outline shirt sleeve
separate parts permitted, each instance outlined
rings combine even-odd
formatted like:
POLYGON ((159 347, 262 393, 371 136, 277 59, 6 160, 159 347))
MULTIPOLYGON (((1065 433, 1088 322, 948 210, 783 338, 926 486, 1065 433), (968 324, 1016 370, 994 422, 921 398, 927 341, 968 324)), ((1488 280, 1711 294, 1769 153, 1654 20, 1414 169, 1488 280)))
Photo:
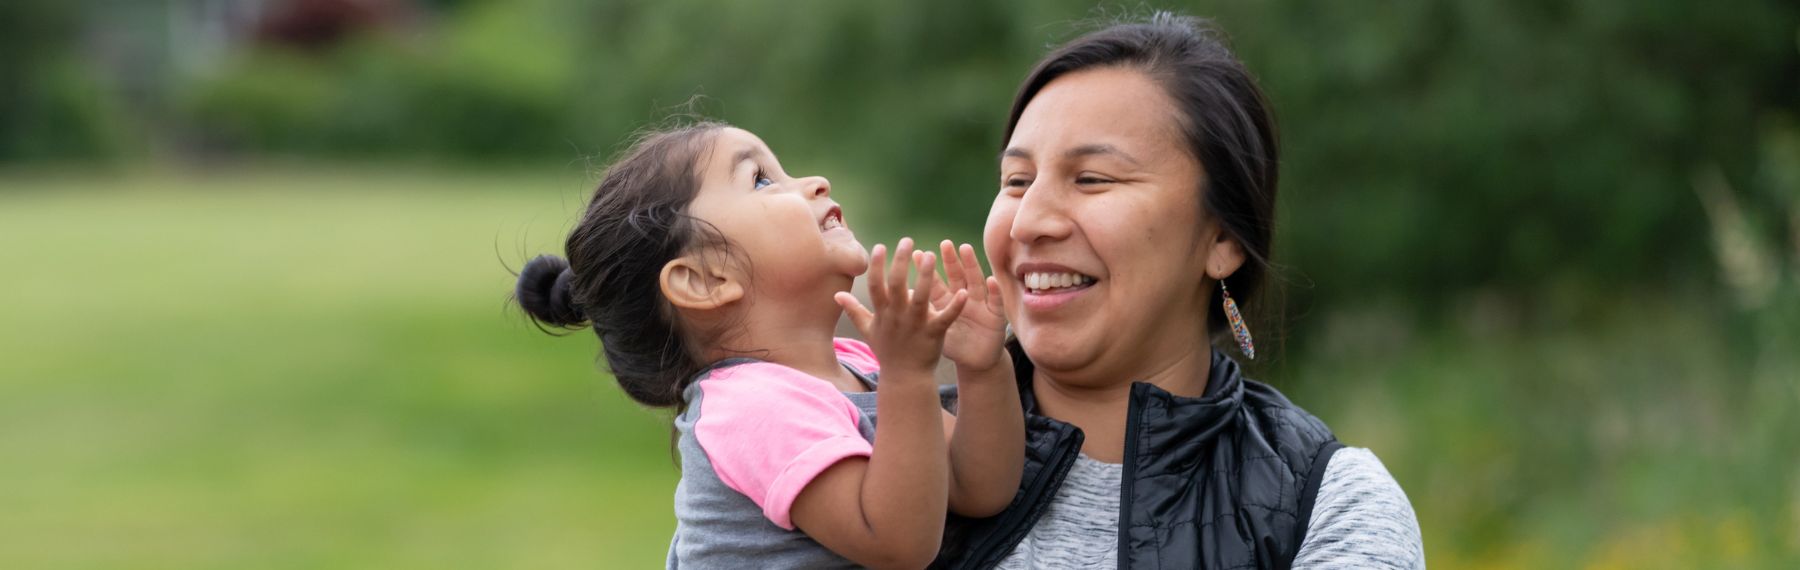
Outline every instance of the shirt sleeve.
POLYGON ((1425 568, 1421 534, 1414 511, 1404 492, 1377 457, 1368 449, 1345 447, 1331 457, 1320 485, 1312 517, 1294 563, 1293 568, 1365 568, 1402 569, 1425 568))
POLYGON ((770 363, 749 363, 720 370, 698 384, 702 394, 694 435, 722 483, 751 499, 769 520, 784 529, 794 530, 789 510, 800 492, 820 473, 845 458, 871 456, 872 446, 858 431, 860 416, 852 403, 829 383, 794 369, 770 363))
POLYGON ((863 341, 846 338, 834 338, 834 347, 838 359, 864 374, 874 374, 879 372, 880 366, 876 357, 871 347, 863 341))

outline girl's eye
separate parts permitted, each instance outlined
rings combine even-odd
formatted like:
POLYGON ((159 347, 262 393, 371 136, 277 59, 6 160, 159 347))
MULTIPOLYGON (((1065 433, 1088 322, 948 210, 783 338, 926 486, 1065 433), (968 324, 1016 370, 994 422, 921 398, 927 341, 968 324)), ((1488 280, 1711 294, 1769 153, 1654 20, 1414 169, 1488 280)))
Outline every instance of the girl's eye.
POLYGON ((765 175, 764 171, 758 170, 754 176, 753 188, 759 190, 765 187, 773 184, 773 181, 765 175))

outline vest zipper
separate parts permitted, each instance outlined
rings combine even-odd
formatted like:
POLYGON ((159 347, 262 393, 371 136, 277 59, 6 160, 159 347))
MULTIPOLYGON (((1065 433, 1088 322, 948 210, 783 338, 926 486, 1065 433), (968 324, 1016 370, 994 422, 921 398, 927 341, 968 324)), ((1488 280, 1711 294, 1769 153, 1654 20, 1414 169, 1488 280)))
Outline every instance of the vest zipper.
POLYGON ((972 555, 964 560, 974 562, 974 567, 990 567, 1000 562, 995 555, 1003 548, 1010 551, 1023 538, 1027 520, 1035 520, 1050 499, 1044 493, 1057 489, 1072 466, 1085 437, 1081 430, 1065 425, 1062 429, 1066 435, 1048 459, 1047 466, 1031 484, 1021 503, 1031 508, 1009 510, 995 526, 995 532, 989 533, 985 541, 972 550, 972 555))
POLYGON ((1129 530, 1132 512, 1133 483, 1135 478, 1138 433, 1141 420, 1141 407, 1140 402, 1143 392, 1139 383, 1133 383, 1128 404, 1124 442, 1123 465, 1121 476, 1120 503, 1118 526, 1118 568, 1129 568, 1129 530))

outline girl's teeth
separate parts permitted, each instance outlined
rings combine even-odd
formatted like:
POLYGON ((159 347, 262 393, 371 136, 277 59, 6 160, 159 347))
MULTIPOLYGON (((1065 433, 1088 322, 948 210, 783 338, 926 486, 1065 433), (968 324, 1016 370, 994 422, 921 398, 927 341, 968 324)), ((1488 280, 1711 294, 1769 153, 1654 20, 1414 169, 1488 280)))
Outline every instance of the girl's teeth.
POLYGON ((1024 278, 1026 288, 1030 290, 1039 291, 1084 285, 1093 282, 1093 278, 1084 275, 1072 273, 1027 273, 1024 278))

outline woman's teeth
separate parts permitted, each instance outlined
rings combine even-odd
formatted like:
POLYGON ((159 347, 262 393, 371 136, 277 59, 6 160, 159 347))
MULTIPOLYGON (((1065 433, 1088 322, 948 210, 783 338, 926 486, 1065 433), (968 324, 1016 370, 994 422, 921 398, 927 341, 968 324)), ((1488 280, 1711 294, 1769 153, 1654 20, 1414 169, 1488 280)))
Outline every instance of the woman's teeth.
POLYGON ((1075 273, 1035 273, 1027 273, 1024 277, 1024 283, 1029 291, 1038 292, 1064 288, 1068 288, 1086 285, 1094 282, 1095 278, 1075 273))

